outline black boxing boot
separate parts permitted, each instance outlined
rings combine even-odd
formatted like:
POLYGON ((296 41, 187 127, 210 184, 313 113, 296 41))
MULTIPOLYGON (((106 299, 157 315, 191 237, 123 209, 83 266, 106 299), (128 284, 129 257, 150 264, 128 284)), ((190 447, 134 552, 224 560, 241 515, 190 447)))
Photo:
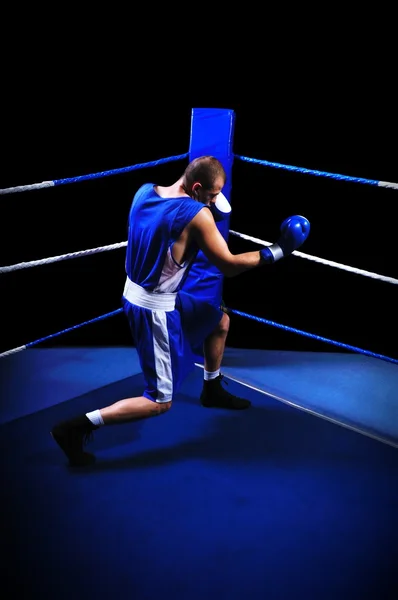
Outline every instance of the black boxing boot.
MULTIPOLYGON (((224 376, 220 374, 215 378, 211 380, 204 380, 203 387, 200 399, 202 406, 209 408, 221 408, 237 410, 247 409, 251 406, 251 402, 245 399, 236 396, 228 392, 222 385, 222 383, 224 376)), ((229 383, 226 380, 225 383, 229 383)))
POLYGON ((68 459, 70 466, 87 466, 95 463, 95 456, 84 451, 82 447, 92 440, 94 430, 99 428, 89 420, 86 415, 83 415, 69 420, 63 421, 55 425, 50 432, 53 438, 62 450, 68 459))

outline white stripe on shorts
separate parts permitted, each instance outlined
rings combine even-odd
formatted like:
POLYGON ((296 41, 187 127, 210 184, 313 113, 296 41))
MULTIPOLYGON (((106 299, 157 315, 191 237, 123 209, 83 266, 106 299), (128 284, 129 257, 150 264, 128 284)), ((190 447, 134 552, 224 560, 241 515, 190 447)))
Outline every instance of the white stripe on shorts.
POLYGON ((160 403, 164 402, 168 402, 172 400, 173 388, 173 377, 167 323, 167 316, 165 311, 161 310, 152 310, 153 337, 155 366, 157 377, 157 385, 158 397, 156 401, 160 403))

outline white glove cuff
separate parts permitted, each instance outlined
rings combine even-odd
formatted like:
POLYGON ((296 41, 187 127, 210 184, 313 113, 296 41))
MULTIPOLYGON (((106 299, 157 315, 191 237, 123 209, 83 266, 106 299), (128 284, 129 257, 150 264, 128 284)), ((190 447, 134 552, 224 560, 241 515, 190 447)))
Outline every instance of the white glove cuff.
POLYGON ((280 246, 276 243, 275 243, 270 246, 268 246, 268 248, 271 252, 274 258, 274 262, 275 262, 283 258, 284 256, 283 252, 280 246))

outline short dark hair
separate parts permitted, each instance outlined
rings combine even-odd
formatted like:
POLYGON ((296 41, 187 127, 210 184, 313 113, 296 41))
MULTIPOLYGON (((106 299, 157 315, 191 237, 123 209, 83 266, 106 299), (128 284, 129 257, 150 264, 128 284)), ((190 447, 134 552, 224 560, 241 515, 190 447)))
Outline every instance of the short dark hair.
POLYGON ((227 178, 225 170, 221 162, 213 156, 205 155, 196 158, 189 163, 184 172, 183 178, 184 182, 188 189, 190 189, 195 181, 199 182, 206 191, 212 189, 217 178, 222 177, 225 185, 227 178))

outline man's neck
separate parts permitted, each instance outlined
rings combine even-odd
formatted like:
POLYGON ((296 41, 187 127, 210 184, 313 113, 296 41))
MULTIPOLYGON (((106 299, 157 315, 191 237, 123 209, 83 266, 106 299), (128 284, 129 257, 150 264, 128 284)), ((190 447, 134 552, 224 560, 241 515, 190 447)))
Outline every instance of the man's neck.
POLYGON ((187 193, 183 184, 183 179, 181 178, 170 186, 156 186, 155 189, 161 197, 177 197, 190 196, 187 193))

